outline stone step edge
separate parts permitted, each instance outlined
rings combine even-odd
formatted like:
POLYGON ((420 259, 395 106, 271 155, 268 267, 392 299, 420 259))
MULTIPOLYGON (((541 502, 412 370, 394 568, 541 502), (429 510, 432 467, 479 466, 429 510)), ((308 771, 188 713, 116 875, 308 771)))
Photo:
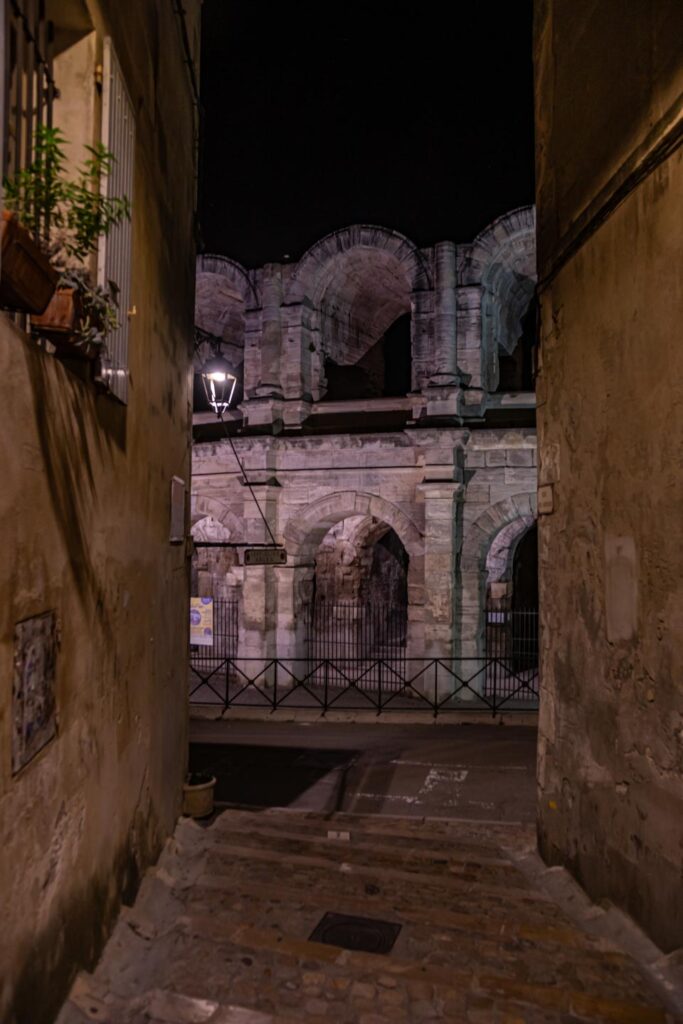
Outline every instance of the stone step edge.
POLYGON ((214 944, 223 941, 237 947, 303 960, 311 960, 345 969, 352 968, 365 973, 381 973, 416 981, 423 981, 451 991, 467 992, 472 995, 481 995, 589 1018, 612 1024, 669 1024, 670 1018, 665 1009, 645 1003, 625 1003, 621 1000, 554 986, 536 984, 485 972, 477 973, 446 967, 429 966, 395 959, 372 953, 353 952, 336 947, 305 940, 287 938, 275 931, 242 925, 227 929, 223 936, 214 919, 199 915, 188 915, 184 925, 187 932, 214 944))
MULTIPOLYGON (((410 882, 414 886, 421 885, 438 886, 445 890, 499 898, 509 896, 537 904, 547 905, 552 903, 549 896, 529 888, 518 888, 503 884, 484 884, 460 878, 455 874, 434 872, 430 874, 403 870, 391 867, 374 867, 370 864, 329 860, 324 858, 299 854, 286 854, 255 847, 218 843, 206 851, 207 855, 215 857, 222 855, 228 860, 236 858, 246 861, 275 862, 280 866, 287 865, 316 868, 335 874, 340 873, 410 882)), ((215 872, 218 876, 223 872, 215 872)))
MULTIPOLYGON (((433 850, 427 841, 411 846, 393 846, 374 841, 370 842, 354 839, 352 832, 345 838, 312 833, 285 832, 277 829, 251 828, 247 834, 240 834, 234 838, 250 841, 256 838, 267 840, 272 839, 308 846, 355 850, 371 854, 375 853, 395 856, 399 859, 422 861, 442 859, 451 864, 459 864, 473 868, 481 867, 509 869, 513 875, 523 876, 512 859, 485 855, 481 856, 475 851, 463 851, 454 846, 452 855, 448 849, 433 850)), ((229 830, 222 829, 216 832, 206 831, 208 841, 203 844, 203 849, 208 850, 219 845, 224 845, 224 839, 231 839, 229 830)), ((268 849, 272 848, 268 843, 264 843, 263 848, 268 849)), ((330 830, 348 832, 350 830, 330 830)))
POLYGON ((83 972, 76 979, 58 1020, 58 1024, 64 1019, 64 1024, 76 1024, 69 1010, 74 1009, 83 1021, 97 1021, 101 1024, 119 1024, 123 1019, 135 1024, 144 1018, 168 1024, 300 1024, 299 1018, 266 1013, 247 1007, 216 1002, 210 999, 198 998, 164 989, 153 989, 131 1000, 123 1000, 112 997, 102 998, 95 994, 92 977, 83 972))
MULTIPOLYGON (((395 824, 398 828, 414 823, 415 829, 422 828, 431 824, 454 827, 463 826, 475 829, 500 831, 502 835, 520 831, 535 837, 535 826, 532 822, 516 821, 503 821, 496 819, 480 819, 431 815, 391 814, 379 814, 371 812, 355 812, 345 811, 317 812, 284 806, 257 808, 256 806, 248 807, 219 802, 224 809, 220 814, 254 819, 286 817, 328 822, 354 821, 386 825, 390 827, 395 824)), ((192 821, 185 817, 182 821, 192 821)))
MULTIPOLYGON (((495 916, 491 911, 486 916, 470 914, 433 907, 423 913, 404 907, 396 907, 396 901, 384 901, 379 893, 363 900, 345 896, 334 905, 337 912, 353 915, 378 917, 392 914, 406 924, 429 926, 457 934, 463 931, 470 937, 481 937, 504 944, 519 938, 539 946, 569 948, 593 957, 597 955, 615 964, 631 963, 631 957, 603 940, 597 939, 568 924, 566 928, 516 919, 511 922, 510 915, 495 916)), ((202 895, 219 892, 234 893, 237 887, 239 896, 279 900, 285 907, 287 896, 291 895, 297 902, 311 908, 319 908, 325 901, 318 887, 313 894, 309 888, 299 887, 293 889, 241 881, 236 888, 224 875, 221 879, 199 878, 192 891, 199 898, 189 900, 185 905, 194 914, 193 908, 201 903, 202 895)), ((331 890, 327 895, 333 904, 336 894, 331 890)), ((217 916, 222 916, 222 908, 217 911, 217 916)))

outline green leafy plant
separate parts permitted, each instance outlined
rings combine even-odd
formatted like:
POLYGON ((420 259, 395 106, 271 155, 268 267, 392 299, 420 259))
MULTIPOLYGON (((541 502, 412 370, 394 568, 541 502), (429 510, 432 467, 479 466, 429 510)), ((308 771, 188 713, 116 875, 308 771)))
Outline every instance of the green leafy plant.
POLYGON ((101 178, 111 173, 115 157, 101 144, 86 147, 88 155, 72 177, 67 177, 65 147, 67 141, 59 129, 38 126, 34 140, 34 158, 31 164, 4 182, 5 204, 44 247, 52 263, 61 274, 58 287, 73 287, 80 293, 83 312, 76 333, 76 343, 82 345, 92 344, 103 346, 108 332, 118 327, 117 285, 110 281, 106 289, 92 282, 88 266, 90 258, 97 250, 99 240, 131 214, 129 197, 108 197, 101 193, 101 178))

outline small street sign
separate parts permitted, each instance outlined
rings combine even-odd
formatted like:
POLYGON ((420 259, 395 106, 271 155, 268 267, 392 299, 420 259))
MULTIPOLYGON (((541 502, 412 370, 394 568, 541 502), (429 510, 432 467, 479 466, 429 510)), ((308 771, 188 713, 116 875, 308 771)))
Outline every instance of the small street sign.
POLYGON ((287 552, 285 548, 281 547, 251 547, 244 550, 244 566, 265 565, 283 565, 287 563, 287 552))

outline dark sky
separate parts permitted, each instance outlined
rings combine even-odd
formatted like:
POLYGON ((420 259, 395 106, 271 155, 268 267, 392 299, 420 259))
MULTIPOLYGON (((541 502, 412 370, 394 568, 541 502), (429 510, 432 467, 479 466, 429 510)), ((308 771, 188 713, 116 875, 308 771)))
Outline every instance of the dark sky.
POLYGON ((398 229, 422 246, 446 238, 465 242, 507 209, 533 201, 533 124, 531 48, 531 0, 511 0, 493 5, 479 0, 406 3, 375 0, 264 2, 260 0, 204 0, 202 90, 205 119, 200 195, 202 250, 228 255, 252 267, 287 255, 294 259, 328 231, 362 221, 398 229))

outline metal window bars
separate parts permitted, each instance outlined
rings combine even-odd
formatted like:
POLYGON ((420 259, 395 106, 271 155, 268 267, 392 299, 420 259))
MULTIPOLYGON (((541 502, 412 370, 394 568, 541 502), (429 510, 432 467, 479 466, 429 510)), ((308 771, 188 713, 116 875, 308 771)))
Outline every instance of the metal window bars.
MULTIPOLYGON (((4 0, 5 32, 5 51, 3 175, 11 176, 30 165, 34 158, 34 144, 36 129, 41 126, 52 127, 53 103, 58 93, 53 75, 53 56, 54 26, 47 20, 45 0, 4 0)), ((42 234, 47 235, 49 226, 46 221, 42 226, 42 234)))

